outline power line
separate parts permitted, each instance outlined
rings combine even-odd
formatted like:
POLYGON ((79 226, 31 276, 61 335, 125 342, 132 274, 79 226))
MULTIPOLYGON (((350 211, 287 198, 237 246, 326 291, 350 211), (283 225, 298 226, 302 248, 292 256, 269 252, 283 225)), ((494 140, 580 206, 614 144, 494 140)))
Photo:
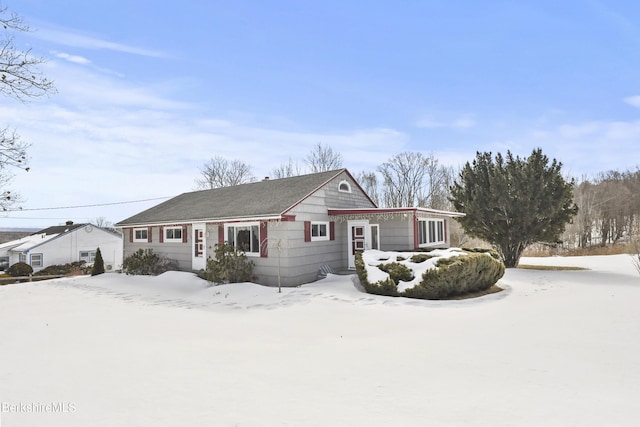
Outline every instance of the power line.
POLYGON ((5 212, 15 212, 38 211, 51 210, 74 209, 81 208, 96 207, 118 205, 135 203, 151 201, 167 199, 173 196, 145 199, 130 201, 126 201, 106 203, 83 205, 51 207, 30 208, 26 208, 6 209, 5 212))

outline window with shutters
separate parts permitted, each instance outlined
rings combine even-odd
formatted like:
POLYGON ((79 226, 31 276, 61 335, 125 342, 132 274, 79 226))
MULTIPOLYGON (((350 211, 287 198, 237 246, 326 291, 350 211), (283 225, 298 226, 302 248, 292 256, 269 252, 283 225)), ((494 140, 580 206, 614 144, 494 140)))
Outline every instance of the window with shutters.
POLYGON ((148 229, 146 228, 137 228, 132 231, 134 232, 133 239, 134 242, 148 242, 148 229))
POLYGON ((329 240, 329 222, 311 222, 311 241, 320 241, 329 240))
POLYGON ((242 251, 248 256, 260 256, 260 223, 243 223, 241 224, 225 225, 226 240, 229 244, 234 246, 237 250, 242 251))
POLYGON ((183 229, 182 225, 177 227, 164 227, 164 242, 174 242, 183 243, 183 229))

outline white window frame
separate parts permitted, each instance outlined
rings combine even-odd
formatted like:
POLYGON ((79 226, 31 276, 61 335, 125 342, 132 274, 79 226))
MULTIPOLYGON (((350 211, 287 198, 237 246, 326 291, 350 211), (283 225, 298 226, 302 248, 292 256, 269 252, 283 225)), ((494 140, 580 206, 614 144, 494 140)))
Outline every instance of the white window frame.
POLYGON ((27 254, 23 252, 21 253, 19 253, 19 262, 26 263, 27 261, 27 254))
POLYGON ((442 244, 445 244, 445 237, 444 219, 428 218, 423 219, 419 219, 418 230, 418 237, 419 247, 424 247, 442 244))
POLYGON ((81 250, 83 251, 79 251, 79 261, 84 261, 88 264, 92 264, 95 260, 96 252, 98 251, 94 250, 81 250), (83 257, 83 254, 87 255, 83 257))
POLYGON ((330 226, 328 221, 311 221, 311 241, 326 241, 330 240, 330 226), (315 235, 313 234, 315 230, 315 235))
POLYGON ((237 223, 225 224, 225 241, 229 244, 236 246, 237 238, 237 230, 249 228, 252 234, 255 230, 257 234, 256 239, 250 239, 250 244, 251 246, 248 251, 238 248, 236 249, 241 250, 249 257, 260 257, 260 222, 243 222, 241 223, 237 223), (233 234, 231 235, 231 230, 233 230, 233 234))
POLYGON ((30 254, 30 264, 32 268, 42 268, 44 265, 43 258, 43 254, 41 253, 36 253, 34 254, 30 254), (36 264, 34 261, 34 257, 39 258, 39 262, 36 264))
POLYGON ((338 191, 341 192, 350 193, 352 192, 350 183, 348 181, 344 180, 343 180, 339 182, 338 187, 338 191), (343 186, 346 186, 346 189, 343 189, 343 186))
POLYGON ((182 243, 183 241, 183 236, 184 230, 182 226, 172 226, 170 227, 164 227, 163 234, 164 232, 164 242, 171 242, 182 243), (180 233, 180 237, 179 238, 175 237, 175 232, 177 229, 180 233), (172 232, 173 237, 169 237, 169 232, 172 232))
POLYGON ((133 242, 149 242, 148 237, 149 229, 145 227, 146 228, 134 228, 133 231, 133 242), (137 236, 138 232, 144 232, 145 237, 143 238, 137 236))

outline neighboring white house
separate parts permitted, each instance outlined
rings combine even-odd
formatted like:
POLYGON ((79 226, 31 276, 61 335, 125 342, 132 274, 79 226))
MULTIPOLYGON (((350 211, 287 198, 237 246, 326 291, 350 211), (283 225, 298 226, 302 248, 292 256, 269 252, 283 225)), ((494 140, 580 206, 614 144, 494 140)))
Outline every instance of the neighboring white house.
POLYGON ((49 227, 17 240, 0 244, 0 271, 18 262, 24 262, 30 265, 35 272, 51 265, 59 265, 79 261, 86 261, 88 265, 93 264, 97 248, 100 248, 106 271, 121 268, 123 257, 123 247, 122 236, 118 233, 89 224, 75 224, 69 220, 65 225, 49 227))

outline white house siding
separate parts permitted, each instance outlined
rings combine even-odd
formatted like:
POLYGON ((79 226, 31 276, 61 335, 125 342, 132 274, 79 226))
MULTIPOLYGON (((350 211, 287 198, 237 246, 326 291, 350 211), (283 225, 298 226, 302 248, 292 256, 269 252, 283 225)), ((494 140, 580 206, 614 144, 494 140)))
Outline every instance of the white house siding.
POLYGON ((27 257, 27 263, 30 259, 30 255, 35 254, 42 254, 43 258, 43 268, 34 268, 34 272, 50 265, 59 265, 79 261, 81 251, 95 251, 99 246, 105 265, 106 269, 109 265, 114 270, 119 268, 122 263, 122 239, 117 235, 92 226, 92 232, 87 232, 87 228, 83 227, 59 236, 31 249, 27 257))

